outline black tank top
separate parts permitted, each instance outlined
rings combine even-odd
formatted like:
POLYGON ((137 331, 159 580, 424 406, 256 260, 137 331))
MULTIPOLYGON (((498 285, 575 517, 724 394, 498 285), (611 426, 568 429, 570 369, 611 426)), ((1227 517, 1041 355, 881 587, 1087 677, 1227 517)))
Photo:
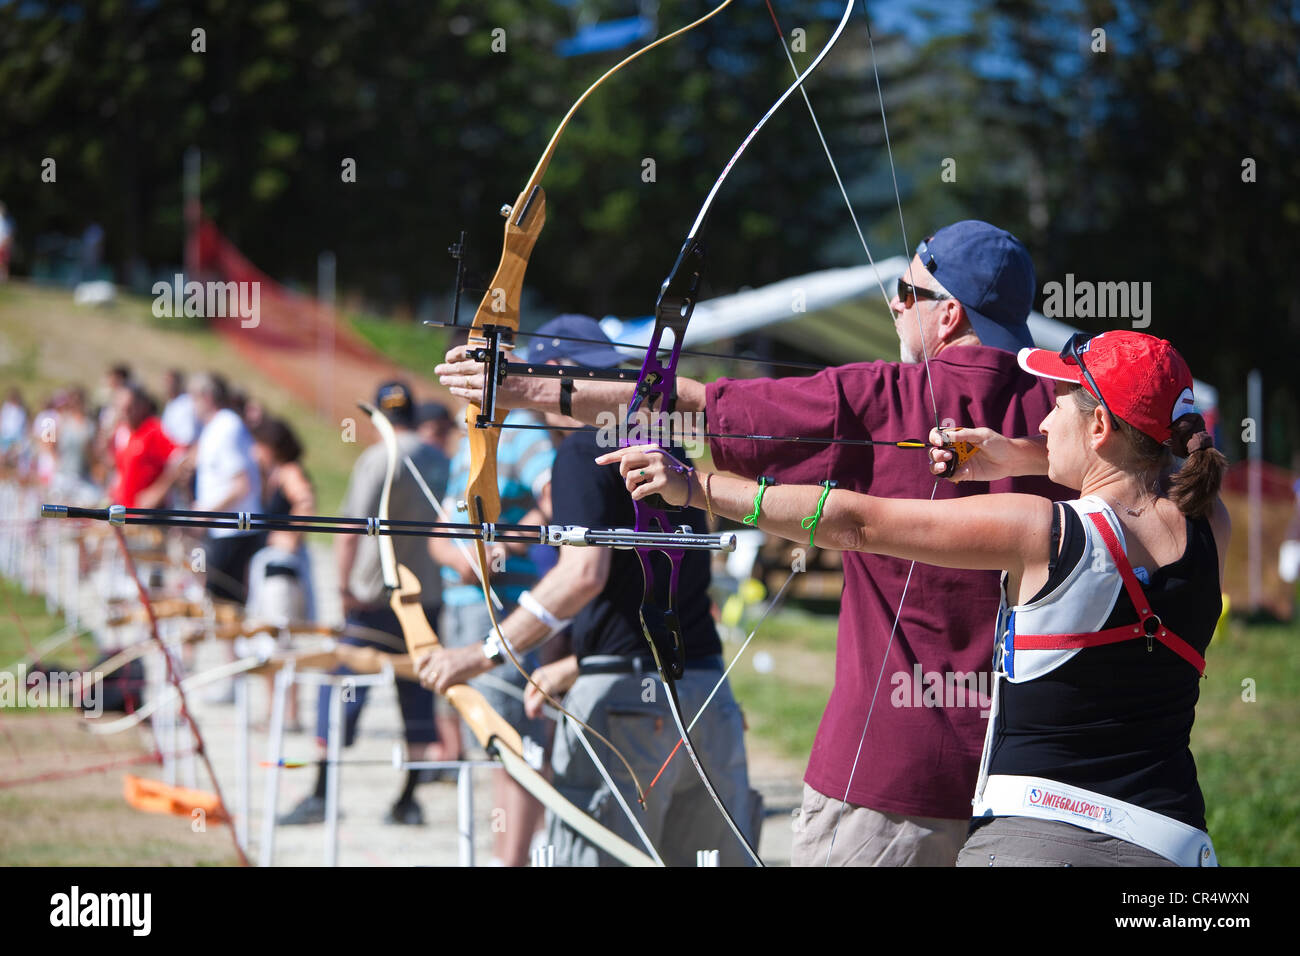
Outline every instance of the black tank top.
MULTIPOLYGON (((1040 776, 1135 804, 1205 830, 1204 804, 1189 743, 1199 691, 1199 676, 1195 668, 1157 643, 1151 653, 1141 638, 1082 650, 1065 663, 1042 676, 1019 684, 1002 680, 988 768, 991 774, 1040 776)), ((1217 547, 1207 519, 1187 519, 1187 546, 1179 559, 1156 570, 1142 586, 1154 610, 1169 629, 1204 655, 1222 608, 1217 547)), ((1061 585, 1081 562, 1093 558, 1084 552, 1087 539, 1081 517, 1071 508, 1054 507, 1053 541, 1063 534, 1063 546, 1049 573, 1049 580, 1031 602, 1038 601, 1061 585)), ((1139 616, 1123 590, 1102 629, 1135 623, 1139 616)))

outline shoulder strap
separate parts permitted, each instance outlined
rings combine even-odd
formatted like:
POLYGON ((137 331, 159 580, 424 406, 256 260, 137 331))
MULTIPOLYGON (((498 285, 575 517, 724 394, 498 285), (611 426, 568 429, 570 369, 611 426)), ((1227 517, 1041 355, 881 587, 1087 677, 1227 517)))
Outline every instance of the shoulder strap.
POLYGON ((1091 512, 1088 516, 1106 545, 1120 574, 1126 591, 1138 614, 1140 626, 1147 637, 1149 648, 1153 639, 1160 641, 1197 669, 1198 674, 1203 674, 1206 666, 1204 659, 1190 644, 1166 629, 1159 617, 1152 612, 1147 598, 1108 519, 1101 512, 1091 512))
POLYGON ((1203 656, 1187 642, 1167 629, 1158 615, 1154 614, 1113 527, 1102 511, 1084 512, 1104 542, 1121 577, 1125 589, 1138 615, 1139 622, 1087 633, 1059 634, 1015 634, 1013 640, 1014 650, 1059 650, 1094 647, 1146 637, 1149 651, 1157 640, 1189 663, 1203 676, 1206 664, 1203 656))

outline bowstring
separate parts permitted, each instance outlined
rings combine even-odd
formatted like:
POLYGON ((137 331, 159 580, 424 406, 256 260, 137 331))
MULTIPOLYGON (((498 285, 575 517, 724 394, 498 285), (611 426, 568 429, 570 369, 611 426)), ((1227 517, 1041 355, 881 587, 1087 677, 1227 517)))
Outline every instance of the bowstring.
MULTIPOLYGON (((874 277, 888 311, 891 301, 882 281, 875 261, 809 96, 804 86, 800 84, 799 89, 831 169, 856 233, 872 268, 874 277)), ((792 571, 762 614, 717 682, 686 728, 688 732, 693 729, 756 635, 759 628, 779 603, 796 572, 792 571)), ((764 0, 787 60, 797 80, 800 75, 800 71, 794 59, 770 0, 764 0)), ((650 784, 651 790, 681 746, 680 740, 662 765, 650 784)))
MULTIPOLYGON (((843 797, 837 809, 836 820, 827 849, 825 865, 830 866, 835 841, 862 753, 874 708, 899 626, 909 587, 917 563, 915 558, 909 566, 868 708, 843 797)), ((913 278, 912 248, 908 240, 891 140, 889 135, 883 95, 867 3, 863 0, 863 9, 874 81, 880 108, 882 127, 906 260, 906 274, 910 284, 913 278)), ((935 418, 936 429, 941 424, 928 356, 928 348, 919 309, 919 298, 913 296, 912 309, 920 338, 920 345, 928 389, 935 418)), ((930 500, 934 500, 939 485, 937 477, 932 487, 930 500)))
MULTIPOLYGON (((579 728, 584 727, 608 746, 623 764, 631 776, 640 801, 644 806, 644 800, 638 779, 622 753, 606 738, 571 714, 534 681, 515 656, 514 650, 501 631, 492 601, 489 568, 484 540, 480 537, 474 540, 479 561, 479 578, 485 598, 485 603, 492 626, 511 662, 529 684, 535 687, 546 701, 567 718, 595 764, 600 775, 614 791, 632 826, 647 848, 651 857, 662 864, 661 859, 631 811, 613 784, 607 769, 599 759, 579 728)), ((397 473, 397 457, 400 452, 391 424, 383 412, 363 403, 361 407, 369 412, 386 445, 387 469, 380 501, 381 517, 387 518, 392 485, 397 473)), ((389 576, 389 567, 391 563, 394 584, 398 583, 396 551, 386 551, 382 540, 379 547, 385 578, 389 576)), ((408 457, 408 465, 411 475, 418 475, 408 457)), ((388 545, 392 547, 391 539, 386 538, 388 545)))
MULTIPOLYGON (((644 792, 636 774, 620 750, 603 735, 575 716, 535 681, 520 662, 512 645, 502 631, 495 611, 489 600, 487 608, 493 629, 512 664, 530 685, 538 691, 545 701, 561 714, 593 762, 604 783, 609 789, 651 857, 662 866, 663 861, 604 764, 598 757, 584 730, 588 731, 611 750, 630 776, 641 807, 645 806, 644 792)), ((476 542, 485 575, 487 570, 485 544, 479 538, 476 542)), ((482 581, 484 588, 488 588, 487 577, 483 576, 482 581)))
MULTIPOLYGON (((797 88, 802 90, 803 84, 829 54, 843 33, 852 12, 853 0, 848 0, 844 12, 830 37, 807 68, 802 73, 797 70, 795 80, 769 108, 736 149, 707 194, 688 233, 687 245, 696 239, 702 230, 715 198, 734 166, 758 134, 797 88)), ((739 830, 727 808, 717 796, 702 767, 674 699, 674 693, 665 676, 654 641, 650 641, 651 649, 669 697, 669 706, 681 735, 681 739, 706 788, 721 811, 724 818, 756 864, 762 865, 761 858, 739 830)), ((682 344, 674 331, 674 345, 679 348, 682 344)), ((643 571, 648 569, 643 558, 643 571)), ((652 337, 650 349, 656 344, 652 337)), ((647 363, 651 354, 648 348, 647 363)))
MULTIPOLYGON (((603 779, 611 789, 652 856, 658 859, 658 855, 626 804, 621 794, 580 728, 584 728, 608 746, 621 762, 631 778, 641 805, 645 804, 644 793, 635 772, 620 751, 602 735, 574 716, 532 679, 517 658, 513 648, 501 630, 491 598, 489 567, 485 543, 481 539, 476 542, 479 565, 479 576, 493 629, 511 662, 530 685, 537 689, 543 698, 565 716, 594 762, 603 779)), ((731 4, 732 0, 724 1, 696 20, 650 43, 622 60, 592 83, 569 109, 550 140, 530 178, 526 191, 539 184, 547 168, 562 133, 579 107, 606 79, 643 54, 705 23, 731 4)))
MULTIPOLYGON (((876 264, 841 176, 806 89, 800 85, 800 91, 850 217, 857 235, 873 271, 873 275, 884 300, 886 310, 890 311, 891 299, 883 284, 876 264)), ((770 0, 764 0, 787 59, 796 77, 800 74, 770 0)))

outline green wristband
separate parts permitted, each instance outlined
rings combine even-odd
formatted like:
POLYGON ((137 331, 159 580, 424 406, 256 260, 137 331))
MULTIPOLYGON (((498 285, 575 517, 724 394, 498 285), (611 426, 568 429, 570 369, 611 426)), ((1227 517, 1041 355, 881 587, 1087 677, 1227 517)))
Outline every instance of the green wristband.
POLYGON ((838 484, 832 480, 828 480, 821 483, 824 489, 820 497, 814 514, 801 520, 801 526, 806 530, 810 530, 810 547, 815 547, 815 536, 816 528, 821 518, 824 506, 830 491, 838 484))
POLYGON ((762 500, 768 486, 775 484, 774 480, 766 476, 762 476, 758 479, 759 485, 758 489, 754 502, 754 511, 749 515, 744 517, 743 521, 746 525, 757 526, 762 500))

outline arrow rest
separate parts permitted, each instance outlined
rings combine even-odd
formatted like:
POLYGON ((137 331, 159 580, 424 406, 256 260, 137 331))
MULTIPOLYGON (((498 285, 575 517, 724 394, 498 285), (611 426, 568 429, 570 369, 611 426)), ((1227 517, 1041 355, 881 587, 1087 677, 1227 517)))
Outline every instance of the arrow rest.
POLYGON ((483 344, 469 349, 467 355, 485 366, 484 385, 480 409, 475 421, 476 428, 484 429, 496 426, 496 403, 498 390, 506 377, 508 360, 505 359, 505 353, 514 347, 514 330, 506 326, 494 325, 484 325, 477 331, 483 338, 483 344))

